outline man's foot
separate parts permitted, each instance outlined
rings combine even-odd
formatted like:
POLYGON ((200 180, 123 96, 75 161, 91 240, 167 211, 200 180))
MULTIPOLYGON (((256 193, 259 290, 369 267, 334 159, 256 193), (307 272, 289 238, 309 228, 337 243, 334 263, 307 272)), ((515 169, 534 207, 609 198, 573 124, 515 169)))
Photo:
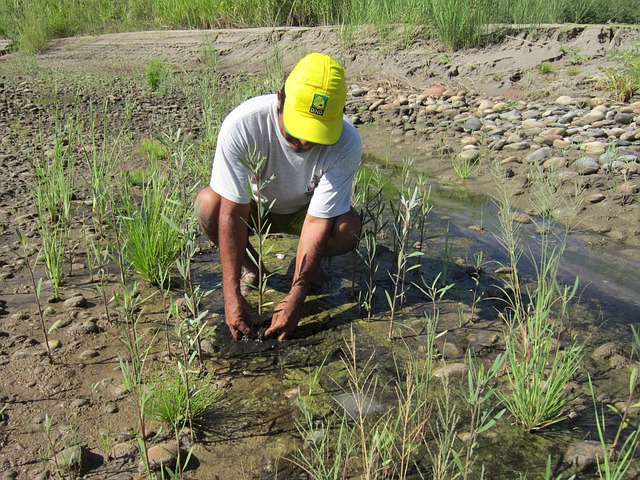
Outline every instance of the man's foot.
POLYGON ((242 296, 246 297, 250 294, 252 290, 258 288, 259 284, 258 274, 249 270, 242 266, 240 282, 240 291, 242 296))

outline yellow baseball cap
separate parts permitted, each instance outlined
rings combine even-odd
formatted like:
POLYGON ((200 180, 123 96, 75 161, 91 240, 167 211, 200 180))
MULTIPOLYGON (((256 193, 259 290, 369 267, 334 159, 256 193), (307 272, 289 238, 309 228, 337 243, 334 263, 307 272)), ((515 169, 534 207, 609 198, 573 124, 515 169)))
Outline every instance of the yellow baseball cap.
POLYGON ((286 80, 284 89, 286 98, 284 103, 283 120, 286 131, 291 135, 299 139, 323 145, 332 145, 338 141, 342 133, 343 115, 347 90, 344 70, 337 62, 327 55, 319 53, 311 53, 300 60, 286 80))

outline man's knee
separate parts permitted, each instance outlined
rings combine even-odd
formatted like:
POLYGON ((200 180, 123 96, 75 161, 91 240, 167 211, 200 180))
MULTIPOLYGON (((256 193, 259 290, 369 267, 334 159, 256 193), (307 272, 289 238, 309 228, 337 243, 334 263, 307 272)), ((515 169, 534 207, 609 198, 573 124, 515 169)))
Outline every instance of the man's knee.
POLYGON ((218 218, 220 203, 220 198, 218 194, 211 189, 211 187, 207 186, 200 191, 196 197, 194 204, 196 211, 196 218, 201 227, 210 239, 216 243, 217 243, 217 234, 218 218))
POLYGON ((340 245, 339 249, 346 253, 356 247, 360 237, 362 226, 362 221, 353 206, 350 211, 338 217, 334 229, 336 236, 335 241, 340 245))

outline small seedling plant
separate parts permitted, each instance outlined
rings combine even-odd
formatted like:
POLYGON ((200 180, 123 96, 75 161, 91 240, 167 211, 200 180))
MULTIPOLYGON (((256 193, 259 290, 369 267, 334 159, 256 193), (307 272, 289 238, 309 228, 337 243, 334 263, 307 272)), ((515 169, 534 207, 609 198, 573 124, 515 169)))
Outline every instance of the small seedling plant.
POLYGON ((411 265, 411 259, 423 255, 421 251, 408 252, 409 244, 409 235, 411 228, 415 211, 419 204, 419 187, 409 189, 406 196, 403 192, 400 197, 400 206, 396 213, 396 221, 394 225, 398 248, 394 273, 389 272, 393 287, 391 292, 387 291, 385 292, 390 309, 389 330, 388 337, 393 339, 394 329, 394 318, 398 305, 403 303, 406 292, 405 286, 406 276, 408 272, 417 268, 417 264, 411 265))
POLYGON ((247 255, 256 267, 258 272, 257 278, 258 282, 257 288, 258 298, 258 326, 261 326, 264 307, 268 306, 264 300, 267 285, 268 273, 264 265, 264 261, 269 251, 266 247, 266 239, 270 232, 271 226, 267 219, 267 215, 272 209, 276 200, 275 198, 270 202, 265 202, 262 191, 276 177, 272 175, 267 178, 263 178, 263 168, 267 159, 255 151, 240 161, 248 173, 247 190, 251 197, 255 199, 256 209, 256 215, 250 219, 249 227, 257 237, 257 251, 248 244, 247 255))
POLYGON ((21 246, 22 252, 19 256, 24 260, 29 272, 32 286, 38 311, 38 317, 40 321, 40 327, 43 335, 48 357, 50 362, 54 363, 54 358, 52 353, 48 335, 56 328, 61 320, 56 322, 48 328, 47 327, 43 309, 42 296, 42 277, 36 281, 35 272, 42 250, 38 250, 35 260, 32 262, 30 257, 26 239, 22 234, 19 229, 16 229, 16 235, 21 246))

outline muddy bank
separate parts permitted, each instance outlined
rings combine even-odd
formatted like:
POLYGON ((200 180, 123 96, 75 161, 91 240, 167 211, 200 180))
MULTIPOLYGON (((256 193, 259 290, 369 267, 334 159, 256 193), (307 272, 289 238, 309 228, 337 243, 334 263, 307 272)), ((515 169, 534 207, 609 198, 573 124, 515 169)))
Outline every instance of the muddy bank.
MULTIPOLYGON (((126 124, 123 148, 124 168, 132 171, 148 164, 145 141, 178 128, 195 143, 207 133, 203 121, 204 100, 195 94, 203 67, 202 47, 210 45, 220 54, 215 65, 225 91, 263 72, 277 45, 285 54, 285 68, 304 50, 321 49, 344 61, 351 79, 348 112, 362 132, 366 148, 388 166, 408 155, 415 156, 414 168, 459 191, 493 192, 491 166, 498 159, 527 221, 540 217, 535 209, 532 167, 539 166, 544 175, 558 174, 560 197, 574 194, 577 185, 586 188, 577 213, 583 216, 579 228, 597 231, 594 242, 615 242, 622 250, 636 241, 638 228, 637 192, 619 190, 628 180, 632 189, 638 174, 637 104, 614 102, 590 80, 607 61, 607 50, 628 47, 632 30, 604 27, 554 27, 544 32, 516 31, 504 42, 475 52, 444 52, 417 35, 415 44, 402 51, 393 42, 380 46, 374 32, 363 32, 353 45, 345 46, 332 29, 289 29, 205 32, 148 32, 55 41, 49 51, 30 59, 8 54, 0 59, 0 123, 3 133, 0 158, 5 175, 0 176, 0 276, 0 336, 1 400, 8 410, 0 431, 0 468, 7 478, 46 479, 57 469, 53 458, 71 446, 83 460, 77 467, 83 478, 130 480, 139 476, 136 400, 124 385, 118 357, 125 355, 121 317, 114 311, 106 312, 104 298, 91 278, 81 233, 96 234, 87 218, 91 200, 82 166, 73 200, 76 216, 73 223, 74 267, 61 288, 62 301, 48 302, 50 285, 43 286, 47 326, 55 324, 48 341, 56 363, 48 362, 33 287, 16 242, 15 226, 26 236, 31 259, 39 245, 38 222, 31 199, 33 155, 50 158, 57 148, 56 125, 78 112, 82 128, 89 128, 91 109, 100 120, 99 131, 117 132, 126 124), (179 87, 162 94, 149 88, 144 79, 144 63, 158 57, 176 65, 179 87), (474 168, 466 181, 456 175, 452 162, 467 159, 474 168), (566 75, 576 54, 585 54, 580 75, 566 75), (552 76, 536 73, 538 63, 549 60, 556 70, 552 76), (47 418, 53 418, 51 434, 45 432, 47 418), (581 166, 583 156, 594 161, 581 166)), ((374 355, 385 382, 395 381, 393 359, 405 346, 387 340, 388 307, 382 291, 391 289, 388 271, 394 263, 390 237, 381 250, 378 298, 373 322, 366 322, 356 291, 366 288, 360 276, 354 293, 355 254, 325 264, 330 278, 326 289, 308 298, 302 323, 292 342, 234 343, 223 325, 218 253, 201 238, 194 268, 196 282, 215 291, 206 301, 212 335, 202 344, 205 360, 202 375, 211 374, 210 389, 224 393, 218 407, 209 412, 194 443, 185 433, 182 448, 194 447, 195 459, 186 478, 305 478, 286 459, 302 443, 293 419, 300 419, 297 397, 316 367, 327 367, 316 408, 321 413, 347 403, 343 347, 353 325, 358 334, 358 360, 374 355)), ((569 471, 585 449, 568 448, 592 433, 590 397, 585 388, 587 370, 599 379, 597 397, 613 406, 625 400, 630 351, 628 330, 605 331, 592 305, 576 306, 571 329, 589 341, 585 364, 572 391, 572 420, 564 423, 560 440, 514 432, 505 416, 481 460, 491 466, 492 478, 510 478, 514 470, 541 472, 547 452, 557 460, 559 471, 569 471), (501 454, 506 450, 517 452, 509 462, 501 454)), ((440 377, 463 375, 468 352, 489 362, 503 348, 502 321, 496 314, 497 265, 487 266, 478 285, 474 282, 474 239, 451 233, 445 223, 432 225, 430 242, 413 281, 433 281, 453 247, 447 278, 455 284, 442 302, 438 367, 440 377), (487 293, 474 314, 469 313, 476 287, 487 293)), ((159 338, 148 359, 157 371, 171 364, 179 347, 172 328, 167 326, 161 296, 156 294, 145 307, 141 330, 150 338, 159 338)), ((423 353, 425 314, 433 305, 414 288, 397 318, 399 335, 415 351, 423 353)), ((270 281, 268 300, 278 301, 288 287, 295 243, 276 238, 267 268, 277 273, 270 281)), ((168 429, 155 420, 147 426, 149 443, 160 447, 171 441, 168 429)), ((80 159, 96 150, 84 137, 72 147, 80 159)), ((116 267, 106 277, 107 298, 119 291, 116 267)), ((370 405, 385 404, 392 396, 387 392, 370 405)), ((142 298, 157 290, 141 285, 142 298)))

